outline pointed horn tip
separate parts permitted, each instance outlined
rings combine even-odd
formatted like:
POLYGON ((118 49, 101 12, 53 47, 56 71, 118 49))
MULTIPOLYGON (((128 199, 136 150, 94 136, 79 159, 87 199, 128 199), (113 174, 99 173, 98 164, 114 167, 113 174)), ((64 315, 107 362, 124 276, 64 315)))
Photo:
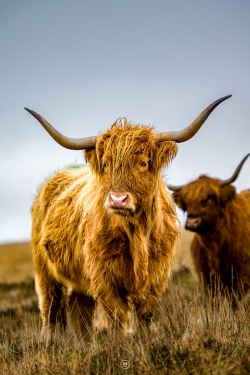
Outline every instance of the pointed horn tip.
POLYGON ((24 107, 24 109, 32 115, 39 121, 41 121, 43 119, 41 115, 40 115, 36 112, 28 108, 24 107))
POLYGON ((247 154, 246 154, 244 158, 242 160, 239 165, 243 164, 242 165, 242 167, 248 157, 250 156, 250 153, 247 154))
POLYGON ((34 115, 35 113, 36 115, 36 112, 26 107, 24 107, 25 110, 30 113, 34 115))
POLYGON ((240 173, 243 166, 245 162, 250 155, 250 153, 248 153, 241 161, 237 167, 235 171, 232 176, 228 179, 226 180, 222 180, 221 182, 221 186, 223 186, 231 184, 235 181, 240 173))
POLYGON ((232 98, 232 94, 228 94, 230 95, 227 95, 218 99, 209 106, 211 106, 215 108, 216 107, 221 103, 226 100, 230 98, 231 96, 232 98))
POLYGON ((225 100, 233 96, 233 94, 228 94, 230 95, 225 96, 225 100))
POLYGON ((250 153, 246 154, 246 155, 241 162, 243 164, 244 164, 246 160, 250 155, 250 153))
POLYGON ((233 94, 228 94, 230 95, 227 95, 221 98, 222 99, 227 99, 233 96, 231 95, 233 94))
POLYGON ((217 100, 213 103, 211 105, 213 108, 214 109, 218 105, 229 98, 232 97, 232 94, 231 94, 224 96, 217 100), (214 106, 215 104, 215 107, 214 106))

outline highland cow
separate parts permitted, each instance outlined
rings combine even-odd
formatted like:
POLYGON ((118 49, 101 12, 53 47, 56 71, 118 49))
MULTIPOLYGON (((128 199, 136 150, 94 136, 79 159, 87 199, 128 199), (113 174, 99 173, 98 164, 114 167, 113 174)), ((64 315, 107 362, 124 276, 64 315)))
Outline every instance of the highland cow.
POLYGON ((215 107, 230 96, 230 95, 216 101, 204 110, 190 126, 181 131, 158 133, 148 126, 132 125, 124 119, 118 119, 108 131, 95 137, 76 139, 68 138, 60 134, 45 120, 35 112, 27 109, 60 145, 72 149, 85 150, 85 158, 90 166, 74 166, 60 171, 46 181, 40 189, 32 207, 32 242, 36 280, 36 285, 43 324, 43 334, 50 336, 53 332, 57 321, 65 328, 69 315, 76 329, 86 340, 90 339, 94 311, 97 303, 103 307, 115 332, 121 332, 130 308, 135 311, 140 331, 148 331, 155 307, 169 278, 179 232, 179 225, 173 200, 167 190, 161 174, 162 169, 175 157, 177 150, 176 143, 187 141, 195 134, 215 107))
POLYGON ((237 194, 235 188, 231 185, 236 179, 245 161, 250 154, 247 154, 238 166, 231 178, 227 180, 222 180, 202 175, 197 179, 183 186, 168 186, 170 190, 174 191, 173 196, 176 203, 187 215, 185 229, 195 232, 191 245, 191 252, 194 262, 195 269, 204 287, 206 294, 214 296, 218 292, 226 293, 228 297, 233 297, 233 301, 238 298, 242 298, 249 289, 250 285, 250 189, 237 194))

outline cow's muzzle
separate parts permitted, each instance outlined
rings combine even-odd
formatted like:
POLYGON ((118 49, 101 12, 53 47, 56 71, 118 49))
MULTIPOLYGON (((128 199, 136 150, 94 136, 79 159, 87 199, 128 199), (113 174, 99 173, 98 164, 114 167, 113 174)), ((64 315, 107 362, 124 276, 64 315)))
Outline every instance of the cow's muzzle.
POLYGON ((108 208, 116 210, 128 210, 133 212, 135 210, 135 206, 133 198, 130 193, 126 192, 113 192, 111 191, 108 195, 105 204, 105 206, 108 208))
POLYGON ((127 194, 121 195, 120 194, 110 193, 109 200, 110 198, 110 205, 114 208, 122 208, 126 207, 127 203, 128 203, 129 199, 127 194))
POLYGON ((197 231, 197 230, 201 224, 202 221, 200 217, 198 216, 188 215, 187 219, 186 220, 185 229, 192 231, 197 231))

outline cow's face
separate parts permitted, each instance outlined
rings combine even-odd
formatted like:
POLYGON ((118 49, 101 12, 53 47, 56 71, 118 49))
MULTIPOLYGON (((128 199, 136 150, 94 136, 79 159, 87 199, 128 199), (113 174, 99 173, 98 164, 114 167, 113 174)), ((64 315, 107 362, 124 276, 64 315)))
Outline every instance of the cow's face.
POLYGON ((230 185, 225 186, 221 186, 221 180, 210 178, 206 176, 201 176, 196 180, 186 185, 180 190, 173 193, 173 196, 177 204, 187 215, 185 226, 186 229, 202 234, 212 229, 217 225, 218 221, 223 215, 225 205, 234 197, 236 193, 234 187, 230 185))
POLYGON ((151 128, 142 126, 133 126, 127 123, 121 125, 121 122, 116 122, 106 133, 99 137, 95 150, 85 151, 85 156, 91 167, 98 179, 102 193, 105 208, 110 212, 124 216, 130 216, 146 210, 150 208, 158 187, 161 169, 176 155, 177 147, 175 142, 166 142, 156 143, 154 134, 151 128))

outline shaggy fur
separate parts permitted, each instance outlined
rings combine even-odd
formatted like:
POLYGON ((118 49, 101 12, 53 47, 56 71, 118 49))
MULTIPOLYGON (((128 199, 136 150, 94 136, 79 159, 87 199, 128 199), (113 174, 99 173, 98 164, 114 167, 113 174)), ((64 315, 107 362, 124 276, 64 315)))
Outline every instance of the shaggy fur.
POLYGON ((85 339, 89 338, 96 302, 103 307, 114 326, 122 327, 126 321, 128 311, 132 306, 142 326, 149 327, 155 306, 164 289, 169 276, 179 231, 179 225, 173 201, 166 188, 161 175, 162 168, 170 163, 171 159, 176 155, 177 147, 175 142, 156 143, 153 130, 145 126, 133 126, 122 119, 113 124, 110 130, 98 137, 98 141, 95 149, 85 151, 85 157, 90 167, 70 168, 60 171, 46 181, 39 191, 32 207, 32 241, 36 279, 36 287, 38 294, 44 334, 53 332, 57 320, 65 327, 69 316, 76 328, 85 339), (110 192, 129 194, 131 205, 126 209, 116 210, 106 204, 110 192))
POLYGON ((246 190, 238 194, 232 185, 221 186, 220 180, 201 175, 198 179, 184 186, 180 191, 176 191, 173 195, 178 206, 187 212, 186 229, 196 232, 191 245, 191 251, 194 261, 195 268, 205 288, 206 293, 214 292, 218 279, 229 293, 234 292, 238 297, 242 297, 249 289, 250 283, 250 190, 246 190))

